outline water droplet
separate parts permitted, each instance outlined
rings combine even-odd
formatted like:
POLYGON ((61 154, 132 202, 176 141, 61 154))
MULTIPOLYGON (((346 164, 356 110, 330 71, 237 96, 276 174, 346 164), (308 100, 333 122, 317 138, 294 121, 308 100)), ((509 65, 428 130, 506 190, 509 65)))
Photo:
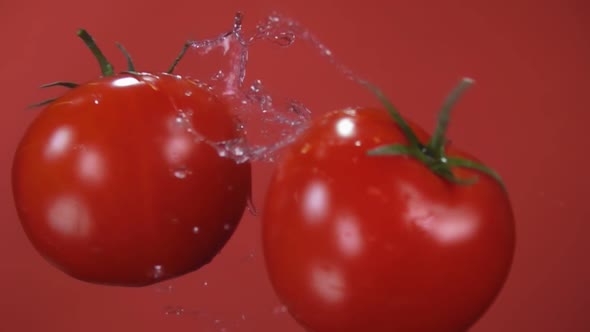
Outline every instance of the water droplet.
POLYGON ((311 150, 312 146, 311 144, 307 143, 306 142, 302 148, 301 147, 300 153, 305 154, 306 154, 311 150))
POLYGON ((192 96, 193 92, 189 90, 188 89, 185 93, 185 96, 189 96, 188 97, 192 96))
POLYGON ((223 230, 229 231, 231 229, 231 225, 229 224, 224 224, 223 228, 225 229, 223 230))
POLYGON ((203 284, 203 286, 207 287, 208 285, 208 281, 204 281, 203 284))
POLYGON ((247 208, 250 214, 254 216, 257 216, 257 209, 253 201, 252 197, 249 197, 247 203, 247 208))
POLYGON ((283 47, 290 46, 295 40, 295 35, 291 32, 281 32, 273 37, 274 42, 278 45, 283 47))
POLYGON ((357 112, 355 109, 351 108, 346 108, 348 109, 343 110, 343 113, 350 116, 356 116, 357 112))
POLYGON ((188 176, 192 174, 193 173, 185 168, 181 168, 173 171, 174 178, 175 177, 179 179, 184 179, 188 177, 188 176))
POLYGON ((98 99, 94 99, 94 104, 97 105, 99 104, 99 100, 98 99))
POLYGON ((250 88, 251 91, 257 93, 261 92, 263 88, 263 86, 261 80, 255 80, 252 84, 250 88))
POLYGON ((232 151, 234 156, 243 156, 244 154, 244 148, 240 146, 235 146, 232 151))
POLYGON ((242 260, 247 263, 253 262, 255 259, 256 255, 254 250, 251 250, 248 254, 244 256, 242 260))
POLYGON ((360 147, 362 144, 360 140, 356 140, 358 141, 355 141, 354 145, 358 147, 360 147))
POLYGON ((166 306, 164 309, 165 316, 166 315, 172 315, 179 316, 185 313, 185 309, 183 307, 177 306, 166 306))
POLYGON ((449 160, 445 157, 442 157, 441 160, 441 162, 445 163, 449 160))
POLYGON ((156 279, 160 279, 163 275, 163 267, 160 265, 155 265, 153 268, 153 278, 156 279))
POLYGON ((231 140, 218 142, 212 142, 211 144, 217 151, 219 156, 232 158, 235 162, 242 163, 248 161, 250 157, 247 144, 243 139, 235 139, 231 140))
POLYGON ((283 314, 287 312, 288 310, 286 306, 284 305, 280 305, 273 308, 273 314, 277 315, 279 314, 283 314))
POLYGON ((192 231, 194 234, 198 234, 199 232, 199 228, 200 227, 197 226, 193 227, 192 231))
POLYGON ((244 322, 245 321, 247 317, 246 316, 245 314, 241 314, 241 318, 244 322))
POLYGON ((173 286, 171 285, 158 285, 155 290, 159 293, 172 293, 173 289, 173 286))
POLYGON ((222 70, 220 70, 215 74, 213 75, 211 79, 214 80, 220 80, 224 78, 225 76, 225 75, 222 70))

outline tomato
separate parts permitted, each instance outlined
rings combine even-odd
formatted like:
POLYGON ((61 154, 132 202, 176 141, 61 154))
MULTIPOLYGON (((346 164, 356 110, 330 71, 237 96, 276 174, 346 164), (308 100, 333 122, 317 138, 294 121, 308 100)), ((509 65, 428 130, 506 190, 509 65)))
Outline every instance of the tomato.
POLYGON ((420 143, 420 149, 406 154, 404 148, 412 146, 406 134, 412 132, 417 142, 425 142, 432 137, 412 122, 397 123, 384 108, 359 108, 331 112, 315 120, 299 138, 284 152, 270 183, 262 216, 264 256, 269 277, 278 296, 299 323, 314 332, 405 332, 418 331, 448 332, 465 331, 486 311, 502 288, 511 267, 515 244, 515 232, 512 208, 506 191, 494 172, 482 165, 472 156, 448 144, 437 160, 436 153, 420 143), (466 167, 452 167, 450 173, 438 172, 453 162, 466 167))
POLYGON ((220 154, 215 142, 242 139, 237 124, 226 103, 197 81, 166 73, 154 74, 133 72, 106 76, 78 86, 49 104, 31 124, 19 144, 14 158, 12 177, 15 204, 23 227, 31 242, 43 257, 72 277, 92 283, 125 286, 144 286, 194 271, 211 261, 229 239, 238 225, 246 206, 251 187, 250 164, 237 162, 220 154))

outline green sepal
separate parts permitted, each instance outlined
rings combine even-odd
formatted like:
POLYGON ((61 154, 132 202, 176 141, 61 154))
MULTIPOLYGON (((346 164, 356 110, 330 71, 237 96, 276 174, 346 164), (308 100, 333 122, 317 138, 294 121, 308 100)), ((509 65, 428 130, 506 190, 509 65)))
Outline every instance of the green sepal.
POLYGON ((437 124, 434 134, 432 136, 430 141, 427 146, 432 153, 436 154, 437 157, 441 157, 444 152, 444 147, 446 143, 445 135, 447 130, 451 112, 453 108, 463 94, 474 82, 474 80, 470 78, 463 78, 447 97, 444 102, 439 112, 437 124))
POLYGON ((362 81, 361 83, 374 93, 392 117, 408 141, 411 147, 415 148, 421 146, 419 140, 409 125, 393 104, 391 103, 380 89, 370 83, 366 81, 362 81))
POLYGON ((478 181, 478 177, 466 178, 459 178, 453 174, 451 170, 448 168, 440 168, 442 169, 438 170, 435 168, 431 168, 432 171, 446 180, 452 183, 460 185, 470 185, 474 184, 478 181))
POLYGON ((60 81, 56 81, 58 82, 54 82, 46 84, 40 86, 40 88, 46 88, 58 86, 64 87, 72 89, 78 87, 79 85, 79 84, 72 82, 60 81))
POLYGON ((184 56, 193 43, 189 41, 187 41, 183 46, 180 53, 177 56, 170 67, 168 69, 166 73, 171 74, 172 74, 178 64, 184 56))
POLYGON ((129 73, 130 72, 134 72, 136 71, 135 68, 133 61, 130 55, 123 45, 119 43, 115 43, 116 45, 124 55, 127 61, 127 65, 129 73))
POLYGON ((411 148, 411 147, 400 144, 392 144, 390 145, 386 145, 375 148, 368 151, 368 155, 375 156, 380 156, 387 155, 385 156, 398 155, 406 155, 416 157, 416 153, 415 149, 411 148))
POLYGON ((98 62, 101 69, 102 75, 106 77, 114 75, 114 69, 112 65, 108 61, 102 52, 98 47, 95 42, 92 36, 84 29, 79 29, 77 32, 78 37, 80 37, 93 54, 98 62))
POLYGON ((479 171, 491 177, 500 183, 500 184, 504 190, 505 186, 502 179, 497 172, 486 166, 480 163, 471 160, 460 158, 450 157, 452 158, 447 158, 447 164, 451 167, 458 167, 472 169, 479 171))
POLYGON ((35 108, 44 106, 49 104, 53 102, 59 98, 51 98, 53 99, 48 99, 38 103, 34 104, 28 106, 28 108, 35 108))

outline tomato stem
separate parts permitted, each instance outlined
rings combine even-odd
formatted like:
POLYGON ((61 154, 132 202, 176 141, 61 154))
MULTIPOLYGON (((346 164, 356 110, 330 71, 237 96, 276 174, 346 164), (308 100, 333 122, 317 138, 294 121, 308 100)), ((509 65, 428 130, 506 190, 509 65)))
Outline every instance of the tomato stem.
POLYGON ((446 139, 445 137, 449 122, 452 109, 466 90, 474 83, 474 80, 470 78, 463 78, 451 92, 447 97, 444 102, 439 113, 436 129, 428 145, 428 150, 436 157, 443 157, 444 147, 446 143, 446 139))
POLYGON ((96 58, 99 63, 101 70, 103 76, 110 76, 114 74, 114 70, 112 65, 108 61, 102 52, 98 47, 92 37, 87 31, 83 29, 78 29, 77 35, 83 40, 86 45, 91 51, 96 58))
POLYGON ((135 67, 132 59, 130 55, 121 43, 115 43, 116 45, 124 55, 127 61, 128 71, 131 72, 135 72, 135 67))
POLYGON ((172 64, 167 71, 167 73, 172 74, 178 64, 184 56, 188 50, 192 45, 192 42, 188 41, 184 44, 184 45, 180 52, 177 56, 172 64))

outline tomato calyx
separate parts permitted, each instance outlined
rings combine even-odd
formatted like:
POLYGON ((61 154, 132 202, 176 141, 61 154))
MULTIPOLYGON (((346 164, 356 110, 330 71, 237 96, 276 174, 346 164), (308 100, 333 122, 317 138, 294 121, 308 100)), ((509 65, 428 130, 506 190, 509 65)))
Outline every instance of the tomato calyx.
MULTIPOLYGON (((77 32, 77 36, 82 40, 98 61, 101 71, 102 77, 107 77, 115 75, 115 71, 113 65, 108 60, 104 54, 97 45, 92 36, 84 29, 79 29, 77 32)), ((120 73, 137 74, 133 60, 129 53, 122 44, 118 43, 114 43, 125 56, 127 63, 127 70, 120 73)), ((168 74, 172 74, 174 70, 185 54, 192 45, 192 42, 188 41, 184 45, 182 49, 166 72, 168 74)), ((39 88, 49 88, 58 86, 73 89, 79 86, 78 83, 66 81, 58 81, 42 85, 39 88)), ((59 98, 51 98, 29 106, 31 108, 41 107, 51 103, 59 98)))
POLYGON ((447 156, 445 150, 447 140, 445 136, 450 119, 450 114, 453 107, 457 102, 465 91, 475 82, 469 78, 463 78, 447 97, 442 106, 438 116, 437 125, 434 133, 428 143, 421 142, 409 125, 397 109, 377 87, 367 82, 362 82, 366 87, 374 93, 383 105, 402 132, 408 142, 407 145, 401 144, 393 144, 380 146, 369 151, 367 155, 376 156, 405 156, 412 157, 419 161, 430 169, 434 173, 452 183, 462 185, 470 185, 476 183, 478 179, 477 177, 465 178, 460 178, 455 175, 452 170, 457 167, 476 170, 492 177, 505 189, 502 179, 494 170, 478 162, 464 158, 452 157, 447 156))

